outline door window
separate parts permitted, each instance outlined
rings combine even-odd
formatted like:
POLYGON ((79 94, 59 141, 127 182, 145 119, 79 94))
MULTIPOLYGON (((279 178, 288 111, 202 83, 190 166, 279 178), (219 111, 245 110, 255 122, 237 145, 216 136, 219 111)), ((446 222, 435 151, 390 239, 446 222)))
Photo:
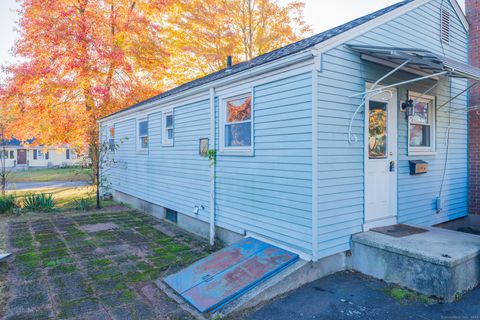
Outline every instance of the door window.
POLYGON ((369 111, 368 115, 369 119, 369 135, 368 139, 369 151, 369 159, 383 159, 387 158, 387 140, 388 134, 387 123, 388 119, 387 108, 387 103, 380 102, 374 101, 369 101, 369 111))

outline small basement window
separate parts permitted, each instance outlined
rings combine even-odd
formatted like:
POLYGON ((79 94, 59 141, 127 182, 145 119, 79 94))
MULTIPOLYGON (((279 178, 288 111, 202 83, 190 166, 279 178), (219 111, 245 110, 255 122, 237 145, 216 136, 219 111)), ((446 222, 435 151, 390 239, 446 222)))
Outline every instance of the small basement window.
POLYGON ((435 97, 429 96, 425 96, 420 97, 421 95, 417 93, 409 93, 409 99, 414 100, 414 112, 413 116, 409 117, 408 124, 408 151, 409 155, 427 155, 435 152, 435 97))
POLYGON ((165 208, 166 219, 174 223, 177 223, 178 221, 178 215, 177 211, 172 210, 167 208, 166 210, 165 208))
POLYGON ((221 110, 221 117, 222 121, 221 132, 221 152, 225 154, 240 155, 253 155, 253 122, 252 113, 253 109, 252 102, 252 94, 239 96, 226 99, 224 99, 221 110))
POLYGON ((149 128, 148 119, 140 119, 142 120, 138 120, 137 131, 137 151, 148 151, 149 143, 149 138, 148 136, 149 132, 149 128))
POLYGON ((162 144, 166 146, 171 146, 173 145, 174 133, 174 121, 173 112, 174 111, 170 110, 169 111, 163 112, 162 123, 162 144))

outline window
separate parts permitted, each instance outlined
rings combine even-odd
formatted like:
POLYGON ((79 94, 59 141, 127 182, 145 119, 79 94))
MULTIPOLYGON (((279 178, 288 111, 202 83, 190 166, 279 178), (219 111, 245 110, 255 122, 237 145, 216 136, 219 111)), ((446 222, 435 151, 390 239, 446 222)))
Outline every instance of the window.
POLYGON ((424 96, 420 97, 420 94, 413 93, 409 93, 409 99, 414 100, 413 116, 410 117, 408 121, 408 153, 413 155, 418 154, 430 154, 435 152, 435 98, 430 96, 424 96))
POLYGON ((33 150, 33 159, 36 160, 41 160, 45 159, 45 155, 42 150, 33 150))
POLYGON ((70 149, 66 149, 66 159, 69 160, 70 158, 70 149))
POLYGON ((114 127, 110 127, 109 129, 108 136, 108 142, 109 150, 111 151, 115 151, 116 148, 115 143, 115 129, 114 127))
POLYGON ((12 149, 10 152, 10 159, 14 159, 14 152, 12 149))
POLYGON ((163 112, 162 123, 162 144, 164 145, 171 146, 173 145, 174 131, 174 123, 173 112, 170 110, 171 111, 163 112))
POLYGON ((45 160, 49 160, 49 151, 46 151, 45 154, 45 160))
POLYGON ((149 144, 148 133, 148 119, 143 119, 136 122, 138 123, 137 127, 137 151, 147 151, 148 149, 149 144))
POLYGON ((370 101, 369 104, 369 159, 386 159, 387 155, 388 125, 387 127, 388 120, 387 103, 374 101, 370 101))
POLYGON ((222 121, 221 144, 221 152, 228 154, 252 155, 253 151, 253 138, 252 103, 252 95, 247 95, 226 99, 223 102, 221 112, 222 121))

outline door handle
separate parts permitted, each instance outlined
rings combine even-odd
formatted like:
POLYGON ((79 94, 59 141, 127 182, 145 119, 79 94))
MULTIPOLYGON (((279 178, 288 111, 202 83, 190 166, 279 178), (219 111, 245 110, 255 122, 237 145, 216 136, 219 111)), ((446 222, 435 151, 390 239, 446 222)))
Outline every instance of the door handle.
POLYGON ((391 172, 395 172, 395 161, 390 161, 389 167, 389 171, 391 172))

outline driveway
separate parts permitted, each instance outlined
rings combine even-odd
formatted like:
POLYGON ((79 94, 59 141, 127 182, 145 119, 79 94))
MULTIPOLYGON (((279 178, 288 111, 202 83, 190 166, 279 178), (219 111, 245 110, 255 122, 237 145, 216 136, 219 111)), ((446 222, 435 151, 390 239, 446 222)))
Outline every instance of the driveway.
POLYGON ((61 188, 80 187, 92 185, 90 181, 50 181, 46 182, 27 182, 7 183, 7 190, 27 190, 44 189, 61 188))
POLYGON ((480 319, 480 288, 465 295, 460 301, 450 304, 440 304, 433 301, 428 302, 420 298, 415 301, 399 301, 386 294, 391 288, 383 282, 352 272, 341 272, 316 281, 268 304, 245 318, 252 320, 271 320, 330 319, 393 320, 407 320, 430 319, 434 320, 457 319, 469 320, 474 319, 480 319))

